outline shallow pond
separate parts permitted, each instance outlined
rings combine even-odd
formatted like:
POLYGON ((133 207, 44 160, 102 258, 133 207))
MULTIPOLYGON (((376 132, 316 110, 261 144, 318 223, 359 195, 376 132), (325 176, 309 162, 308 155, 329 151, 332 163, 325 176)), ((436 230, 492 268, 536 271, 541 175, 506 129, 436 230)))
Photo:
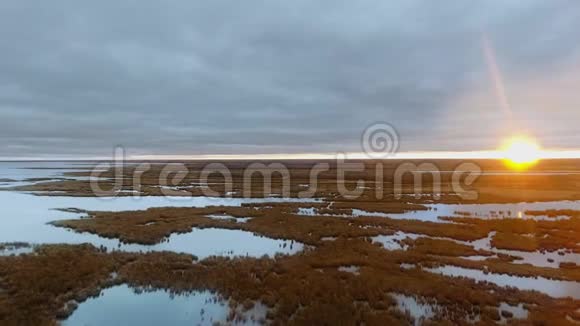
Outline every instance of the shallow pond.
POLYGON ((422 325, 425 321, 430 319, 434 317, 442 308, 436 304, 432 304, 419 302, 417 298, 410 296, 397 293, 390 293, 391 297, 396 301, 396 309, 403 313, 408 313, 414 320, 414 326, 418 326, 422 325))
POLYGON ((465 277, 473 279, 479 282, 484 281, 492 283, 504 287, 514 287, 523 290, 535 290, 546 294, 552 297, 571 297, 575 299, 580 299, 580 283, 569 281, 553 280, 540 277, 522 277, 503 274, 487 273, 487 274, 480 270, 470 269, 454 266, 444 266, 435 268, 427 268, 424 270, 434 273, 448 276, 459 277, 465 277))
POLYGON ((491 232, 487 237, 473 241, 462 241, 450 238, 438 237, 432 237, 420 234, 406 233, 398 230, 394 235, 381 235, 372 237, 373 242, 382 244, 383 247, 388 250, 407 250, 409 246, 401 242, 407 238, 414 240, 421 238, 426 238, 450 241, 460 244, 472 247, 477 250, 491 251, 495 255, 489 256, 483 256, 479 255, 471 256, 465 256, 460 258, 471 260, 485 260, 491 258, 497 257, 498 254, 502 254, 517 257, 512 263, 517 264, 528 264, 539 267, 546 267, 559 268, 560 263, 574 263, 580 265, 580 254, 559 251, 549 252, 531 252, 512 250, 497 249, 491 245, 491 240, 496 232, 491 232))
POLYGON ((524 219, 545 220, 567 219, 570 216, 564 216, 550 217, 543 215, 532 215, 526 214, 526 211, 563 210, 576 210, 580 211, 580 201, 551 201, 546 202, 487 204, 425 204, 428 210, 413 210, 402 213, 389 213, 369 211, 358 209, 353 209, 351 214, 337 214, 319 213, 317 208, 313 207, 301 207, 297 209, 297 214, 304 216, 326 216, 349 217, 363 217, 367 216, 414 220, 443 223, 452 223, 452 221, 447 221, 439 218, 442 217, 469 217, 485 219, 516 218, 524 219))
POLYGON ((491 242, 496 233, 493 230, 487 237, 471 242, 452 240, 458 243, 469 245, 479 250, 485 250, 490 251, 496 254, 504 254, 521 258, 513 261, 516 264, 528 264, 539 267, 547 267, 558 268, 561 263, 571 263, 580 264, 580 254, 561 251, 545 252, 540 252, 536 251, 530 252, 513 250, 499 249, 492 246, 491 242))
MULTIPOLYGON (((567 209, 580 211, 580 201, 552 201, 550 202, 514 203, 490 204, 427 204, 428 210, 409 211, 404 213, 394 214, 375 213, 362 211, 355 212, 355 215, 362 216, 382 216, 397 219, 412 219, 424 221, 439 222, 445 222, 438 218, 441 216, 445 217, 454 216, 458 217, 463 216, 481 218, 508 218, 543 219, 554 220, 554 217, 526 215, 526 211, 535 210, 543 211, 552 209, 557 210, 567 209)), ((557 218, 567 218, 564 215, 557 218)))
POLYGON ((294 253, 304 248, 300 243, 257 236, 250 232, 236 230, 214 229, 195 229, 188 233, 171 235, 167 241, 151 246, 128 244, 121 244, 118 240, 105 238, 86 233, 76 233, 63 228, 54 227, 46 223, 56 220, 78 218, 83 214, 58 211, 54 209, 73 207, 88 210, 110 211, 141 210, 153 207, 171 206, 190 207, 202 207, 214 205, 238 206, 246 202, 267 202, 267 199, 213 198, 202 197, 176 198, 154 197, 124 197, 110 198, 37 196, 25 193, 0 191, 0 242, 57 243, 67 243, 71 244, 90 243, 96 246, 103 246, 111 250, 116 249, 130 251, 160 251, 164 250, 194 254, 201 258, 211 255, 247 255, 252 256, 273 255, 277 253, 294 253))
POLYGON ((63 172, 70 172, 84 170, 94 165, 94 162, 57 162, 53 161, 39 162, 34 162, 30 161, 28 162, 0 162, 0 179, 10 179, 20 181, 31 178, 53 178, 62 177, 63 172))
POLYGON ((412 240, 415 240, 421 236, 417 234, 408 233, 400 231, 398 231, 392 235, 380 235, 372 237, 372 241, 376 243, 380 243, 385 249, 393 251, 394 250, 408 250, 408 245, 402 243, 402 241, 408 238, 412 240))
MULTIPOLYGON (((162 290, 151 291, 137 294, 133 289, 125 285, 120 285, 102 291, 101 296, 87 300, 78 307, 69 318, 61 323, 66 326, 81 325, 212 325, 218 322, 226 322, 229 311, 228 303, 218 299, 215 295, 208 291, 196 292, 184 295, 174 295, 162 290)), ((258 320, 264 317, 266 311, 257 306, 253 311, 247 312, 247 324, 257 324, 251 320, 258 320)))
POLYGON ((47 179, 40 182, 46 182, 64 180, 80 180, 101 179, 98 177, 64 176, 68 172, 80 172, 92 170, 97 171, 95 167, 98 162, 80 161, 55 162, 57 161, 35 162, 30 161, 28 162, 0 162, 0 189, 22 186, 32 185, 38 182, 30 179, 47 179))

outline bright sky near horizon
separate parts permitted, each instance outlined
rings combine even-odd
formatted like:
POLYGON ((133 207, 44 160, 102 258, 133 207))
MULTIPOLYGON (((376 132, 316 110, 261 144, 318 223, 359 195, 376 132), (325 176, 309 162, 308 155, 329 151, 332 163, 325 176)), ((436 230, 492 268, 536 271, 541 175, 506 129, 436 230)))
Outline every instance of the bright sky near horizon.
POLYGON ((336 152, 361 153, 361 137, 366 127, 378 121, 388 121, 397 131, 399 139, 398 157, 487 157, 505 154, 497 151, 507 139, 521 135, 533 140, 541 157, 580 157, 580 133, 576 132, 580 114, 580 2, 564 0, 408 1, 365 0, 361 1, 191 1, 179 0, 170 2, 122 0, 89 1, 61 0, 36 3, 5 1, 0 4, 0 158, 109 158, 115 146, 122 145, 132 158, 197 158, 263 155, 290 157, 332 157, 336 152))

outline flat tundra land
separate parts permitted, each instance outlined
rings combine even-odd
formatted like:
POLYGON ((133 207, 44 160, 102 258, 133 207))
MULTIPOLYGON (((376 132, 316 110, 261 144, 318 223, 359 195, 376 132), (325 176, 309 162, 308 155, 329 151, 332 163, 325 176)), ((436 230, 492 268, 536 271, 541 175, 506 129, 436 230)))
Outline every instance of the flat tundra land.
MULTIPOLYGON (((436 175, 423 171, 425 161, 380 161, 351 161, 363 165, 363 170, 346 172, 343 179, 337 162, 290 161, 260 162, 265 168, 249 175, 250 162, 238 161, 221 162, 228 175, 215 171, 206 175, 208 162, 171 162, 171 168, 153 161, 145 170, 141 162, 127 162, 121 170, 114 167, 93 171, 90 163, 52 177, 17 180, 6 177, 1 193, 51 200, 78 200, 79 206, 55 207, 62 216, 42 224, 46 230, 87 238, 86 243, 13 241, 0 244, 0 307, 0 325, 50 325, 69 322, 83 306, 107 290, 124 284, 140 293, 164 290, 178 296, 198 291, 212 291, 228 312, 222 320, 202 321, 206 324, 320 324, 335 325, 528 324, 547 325, 580 323, 580 188, 580 160, 544 160, 526 170, 513 171, 497 160, 470 161, 482 171, 472 180, 452 177, 460 161, 448 160, 428 161, 438 168, 436 175), (247 255, 210 250, 219 243, 202 242, 177 248, 181 240, 205 232, 229 232, 276 243, 274 250, 262 252, 263 244, 247 255), (115 196, 114 201, 137 195, 142 202, 167 194, 186 200, 132 209, 96 210, 83 207, 82 200, 101 195, 115 196), (187 200, 209 195, 219 198, 206 205, 189 205, 187 200), (397 170, 403 163, 411 163, 417 168, 399 177, 397 170), (312 173, 314 165, 327 162, 328 168, 312 173), (418 170, 421 177, 420 191, 416 194, 418 170), (258 318, 248 313, 261 308, 258 318)), ((226 236, 215 241, 225 242, 234 249, 246 244, 226 236)), ((3 223, 15 223, 16 216, 2 216, 3 223)))

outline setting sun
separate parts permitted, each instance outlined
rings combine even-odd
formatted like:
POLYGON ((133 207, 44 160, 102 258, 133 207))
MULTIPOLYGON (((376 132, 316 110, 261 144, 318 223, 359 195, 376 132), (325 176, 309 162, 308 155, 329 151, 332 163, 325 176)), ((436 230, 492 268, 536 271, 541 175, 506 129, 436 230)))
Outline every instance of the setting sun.
POLYGON ((541 157, 541 150, 539 145, 534 140, 524 137, 514 137, 507 141, 501 150, 504 158, 512 167, 519 168, 525 167, 536 163, 541 157))

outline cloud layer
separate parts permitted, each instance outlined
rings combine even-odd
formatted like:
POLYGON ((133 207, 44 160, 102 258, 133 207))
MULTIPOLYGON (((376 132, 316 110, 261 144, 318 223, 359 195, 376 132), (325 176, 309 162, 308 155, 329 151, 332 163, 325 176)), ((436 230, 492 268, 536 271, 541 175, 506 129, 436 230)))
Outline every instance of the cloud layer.
POLYGON ((0 157, 68 155, 91 156, 108 155, 114 145, 124 145, 131 154, 191 154, 306 153, 360 150, 359 138, 365 127, 375 121, 388 121, 400 131, 402 151, 462 151, 494 148, 505 137, 518 131, 535 135, 546 147, 574 147, 580 139, 575 126, 580 116, 578 91, 580 84, 580 3, 576 1, 430 1, 220 1, 67 1, 34 2, 4 1, 0 8, 0 157), (501 109, 482 47, 484 37, 490 41, 502 77, 512 113, 510 117, 501 109))

